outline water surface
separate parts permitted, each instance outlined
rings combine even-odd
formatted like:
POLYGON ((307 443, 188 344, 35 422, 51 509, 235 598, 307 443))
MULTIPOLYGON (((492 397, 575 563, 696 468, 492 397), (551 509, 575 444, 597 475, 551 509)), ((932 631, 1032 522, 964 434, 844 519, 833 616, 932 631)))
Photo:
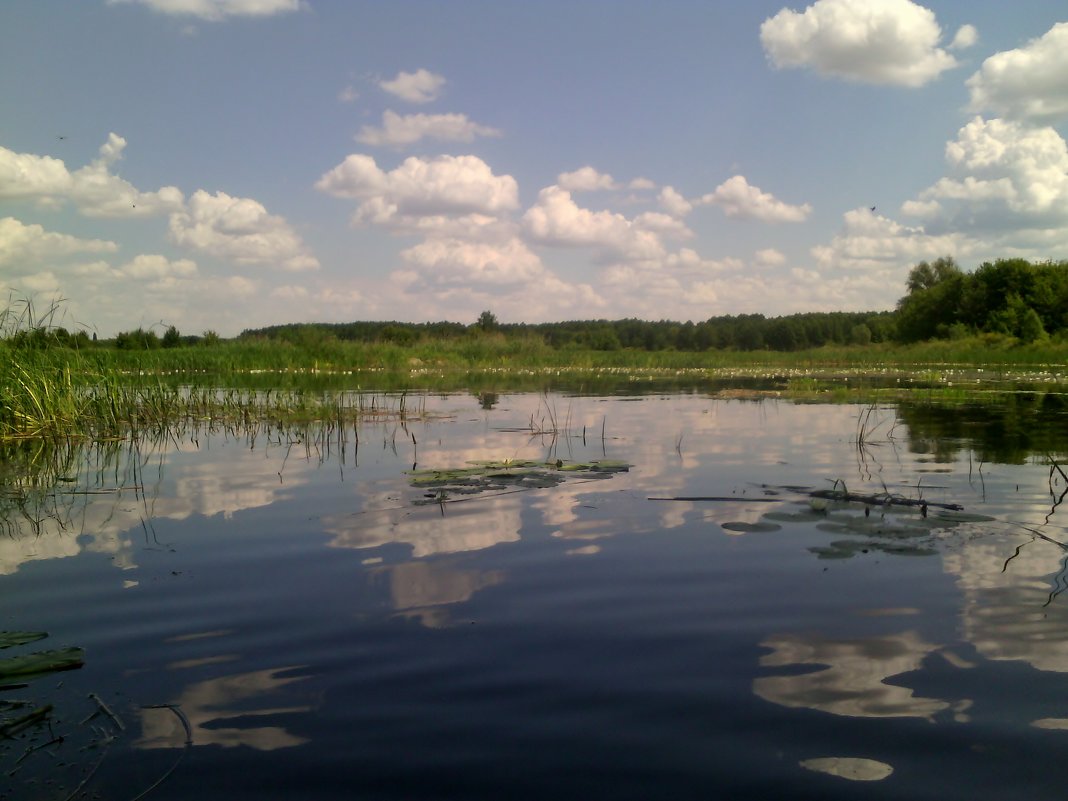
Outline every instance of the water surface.
POLYGON ((0 703, 53 704, 50 721, 2 741, 3 798, 132 797, 257 799, 834 798, 1062 798, 1068 771, 1059 757, 1068 743, 1068 581, 1056 444, 1043 434, 1062 412, 1035 415, 1046 429, 1005 408, 879 407, 723 399, 674 391, 600 397, 524 394, 427 396, 413 418, 371 420, 356 430, 186 431, 177 436, 73 450, 56 487, 45 492, 8 477, 0 536, 1 629, 48 632, 48 639, 0 651, 0 657, 63 646, 84 648, 84 666, 0 690, 0 703), (860 495, 891 494, 906 504, 836 503, 808 493, 833 489, 860 495), (444 473, 436 484, 423 471, 469 468, 478 461, 485 473, 444 473), (995 437, 990 420, 1017 421, 995 437))

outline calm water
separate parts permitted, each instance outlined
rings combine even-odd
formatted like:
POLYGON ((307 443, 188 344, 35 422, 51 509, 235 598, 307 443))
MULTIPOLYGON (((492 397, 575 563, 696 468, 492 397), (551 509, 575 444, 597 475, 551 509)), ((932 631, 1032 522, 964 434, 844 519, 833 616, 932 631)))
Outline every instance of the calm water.
POLYGON ((48 639, 0 651, 0 657, 65 646, 84 647, 84 666, 0 690, 4 718, 51 703, 51 720, 0 742, 0 799, 135 798, 148 789, 152 799, 655 799, 1062 799, 1068 779, 1068 588, 1066 511, 1053 508, 1065 485, 1046 460, 1047 451, 1063 454, 1064 411, 1047 408, 1037 429, 1020 409, 807 405, 677 394, 594 397, 458 394, 425 398, 426 420, 370 422, 354 432, 238 435, 203 430, 135 448, 98 447, 77 453, 57 489, 18 505, 9 486, 0 533, 0 630, 48 632, 48 639), (527 476, 448 475, 437 485, 412 472, 507 460, 558 463, 527 476), (806 493, 844 485, 853 493, 892 492, 927 507, 827 503, 806 493))

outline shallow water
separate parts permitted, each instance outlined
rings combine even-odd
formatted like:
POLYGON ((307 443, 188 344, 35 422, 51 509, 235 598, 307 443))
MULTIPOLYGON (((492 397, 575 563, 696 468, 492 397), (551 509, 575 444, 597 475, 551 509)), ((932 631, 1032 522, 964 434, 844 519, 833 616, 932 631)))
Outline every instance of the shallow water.
POLYGON ((48 639, 0 651, 0 657, 62 646, 85 648, 84 666, 0 690, 0 700, 53 705, 50 721, 0 742, 0 798, 66 798, 77 790, 105 798, 234 798, 382 799, 709 798, 1061 798, 1068 775, 1068 633, 1065 512, 1053 506, 1065 487, 1037 438, 992 452, 988 416, 970 429, 968 412, 921 409, 727 400, 674 393, 603 397, 450 394, 425 398, 422 419, 380 420, 353 430, 244 434, 192 430, 154 445, 77 452, 56 490, 5 503, 0 543, 0 629, 48 632, 48 639), (887 493, 928 506, 836 503, 806 493, 843 487, 853 494, 887 493), (490 461, 484 473, 427 484, 424 471, 461 468, 490 461), (521 479, 506 461, 544 465, 521 479))

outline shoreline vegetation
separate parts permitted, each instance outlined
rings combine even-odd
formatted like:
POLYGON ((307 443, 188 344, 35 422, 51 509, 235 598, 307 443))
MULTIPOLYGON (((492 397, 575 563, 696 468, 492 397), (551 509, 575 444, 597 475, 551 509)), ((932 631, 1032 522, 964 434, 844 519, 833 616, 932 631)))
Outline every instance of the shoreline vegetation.
POLYGON ((702 322, 600 320, 537 324, 504 324, 486 310, 474 324, 373 322, 292 324, 245 331, 230 340, 211 332, 184 337, 174 326, 132 330, 103 341, 83 329, 72 332, 60 324, 63 306, 55 303, 38 314, 31 299, 11 299, 0 315, 0 441, 41 438, 106 438, 188 422, 234 425, 326 421, 343 427, 365 416, 405 416, 414 413, 405 393, 459 391, 477 392, 570 390, 605 391, 634 380, 701 389, 725 397, 785 396, 800 400, 870 401, 920 389, 964 396, 1021 382, 1053 390, 1068 379, 1068 262, 1035 264, 1021 260, 1000 260, 964 274, 949 257, 919 264, 909 273, 908 292, 889 312, 818 312, 766 319, 763 315, 718 316, 702 322))

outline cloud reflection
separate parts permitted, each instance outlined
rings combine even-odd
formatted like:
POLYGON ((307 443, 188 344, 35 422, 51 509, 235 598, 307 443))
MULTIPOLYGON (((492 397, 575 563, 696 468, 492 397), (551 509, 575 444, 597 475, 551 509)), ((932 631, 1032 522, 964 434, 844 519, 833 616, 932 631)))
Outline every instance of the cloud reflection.
MULTIPOLYGON (((247 719, 310 712, 311 706, 267 706, 256 708, 255 702, 279 692, 306 677, 281 675, 304 666, 288 666, 225 676, 189 685, 172 705, 182 710, 190 725, 193 746, 216 745, 226 748, 244 746, 265 752, 304 744, 308 739, 297 736, 278 726, 253 726, 247 724, 247 719)), ((140 749, 183 748, 186 742, 186 733, 179 718, 168 708, 141 709, 142 736, 133 746, 140 749)))
POLYGON ((756 695, 770 702, 793 708, 808 708, 843 716, 872 718, 893 717, 915 717, 931 720, 938 713, 950 708, 950 703, 938 699, 915 697, 911 689, 886 683, 886 679, 919 669, 923 659, 940 647, 926 642, 915 631, 906 631, 899 634, 852 640, 831 640, 818 635, 807 637, 795 634, 772 635, 760 644, 773 650, 759 660, 762 667, 795 667, 805 665, 822 665, 823 669, 796 675, 765 676, 754 680, 753 690, 756 695))

